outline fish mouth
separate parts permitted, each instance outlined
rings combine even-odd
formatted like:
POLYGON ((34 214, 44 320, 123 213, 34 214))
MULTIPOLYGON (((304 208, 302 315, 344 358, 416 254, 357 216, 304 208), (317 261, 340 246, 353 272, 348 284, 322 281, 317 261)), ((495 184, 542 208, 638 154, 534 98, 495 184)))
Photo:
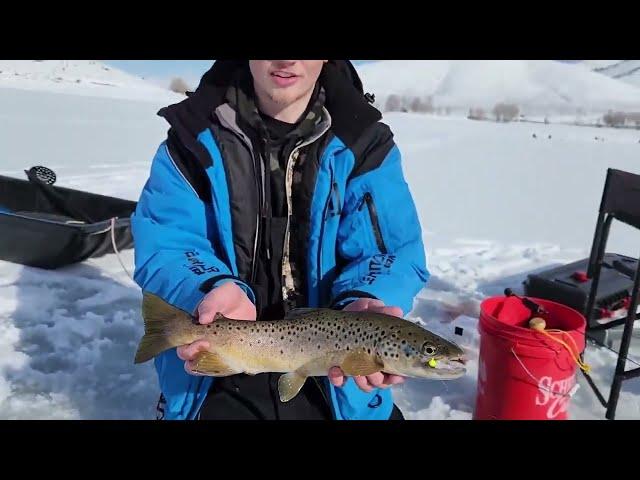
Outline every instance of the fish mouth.
POLYGON ((454 363, 458 363, 461 365, 466 367, 467 359, 464 355, 460 355, 460 356, 454 358, 450 358, 449 361, 449 362, 454 363))
POLYGON ((440 380, 455 379, 459 378, 465 375, 467 370, 466 365, 467 359, 463 356, 458 357, 438 360, 434 367, 430 367, 428 371, 429 375, 440 380))

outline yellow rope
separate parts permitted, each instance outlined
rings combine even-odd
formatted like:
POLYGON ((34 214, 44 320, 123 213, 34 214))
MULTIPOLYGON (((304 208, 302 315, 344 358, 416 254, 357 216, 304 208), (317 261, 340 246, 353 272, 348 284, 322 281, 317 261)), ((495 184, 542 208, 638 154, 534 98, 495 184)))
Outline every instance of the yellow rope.
POLYGON ((541 319, 533 319, 530 323, 531 328, 543 334, 552 340, 557 342, 564 346, 569 351, 572 356, 574 361, 578 364, 581 369, 587 373, 590 373, 591 368, 588 364, 584 363, 575 352, 580 352, 575 341, 571 335, 564 331, 555 329, 545 330, 546 322, 541 319), (567 334, 575 349, 575 351, 564 341, 551 335, 551 333, 567 334))

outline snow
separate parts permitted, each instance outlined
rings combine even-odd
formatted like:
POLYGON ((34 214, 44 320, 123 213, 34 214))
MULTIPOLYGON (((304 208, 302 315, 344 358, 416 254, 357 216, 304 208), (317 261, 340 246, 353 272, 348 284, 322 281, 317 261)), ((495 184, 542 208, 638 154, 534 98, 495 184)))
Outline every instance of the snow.
POLYGON ((581 63, 594 70, 602 70, 617 64, 624 61, 622 60, 582 60, 581 63))
POLYGON ((524 115, 574 115, 578 112, 601 113, 613 109, 640 109, 640 89, 620 81, 592 71, 588 66, 581 64, 570 64, 547 60, 388 60, 365 64, 357 67, 367 91, 375 93, 377 106, 385 107, 388 96, 394 94, 411 99, 432 97, 434 107, 452 108, 452 113, 467 114, 470 108, 482 108, 489 113, 498 102, 515 103, 524 115))
POLYGON ((34 90, 98 97, 117 98, 142 101, 179 101, 182 97, 152 82, 131 75, 98 61, 90 60, 0 60, 0 88, 11 88, 25 90, 34 90))
MULTIPOLYGON (((476 394, 479 339, 477 330, 478 304, 484 297, 501 294, 505 287, 519 288, 528 273, 588 256, 606 169, 611 166, 639 174, 640 135, 637 131, 557 125, 505 124, 405 113, 385 114, 403 154, 405 174, 418 206, 432 279, 418 296, 408 318, 458 342, 470 355, 468 375, 448 382, 411 380, 396 389, 396 401, 409 419, 471 419, 476 394), (454 335, 455 326, 463 327, 463 336, 454 335)), ((139 289, 126 275, 114 254, 55 271, 45 271, 0 261, 0 418, 27 419, 152 419, 158 395, 157 379, 151 364, 133 365, 133 355, 142 332, 139 289)), ((56 170, 60 185, 136 200, 146 178, 153 153, 166 134, 166 124, 154 114, 166 102, 117 99, 0 88, 0 173, 25 178, 22 170, 41 163, 56 170)), ((577 376, 581 387, 571 401, 570 416, 574 419, 604 419, 604 410, 581 376, 577 376)), ((615 364, 614 353, 590 345, 585 360, 592 366, 594 379, 607 394, 615 364)), ((615 223, 608 250, 638 257, 640 241, 637 232, 615 223)), ((640 379, 624 382, 617 418, 640 418, 640 379)), ((131 271, 134 253, 127 249, 120 257, 131 271)), ((630 359, 640 362, 637 339, 630 359)))
POLYGON ((640 60, 622 60, 620 61, 614 61, 597 66, 590 63, 586 64, 593 68, 598 72, 609 77, 618 79, 624 82, 637 87, 640 87, 640 60))

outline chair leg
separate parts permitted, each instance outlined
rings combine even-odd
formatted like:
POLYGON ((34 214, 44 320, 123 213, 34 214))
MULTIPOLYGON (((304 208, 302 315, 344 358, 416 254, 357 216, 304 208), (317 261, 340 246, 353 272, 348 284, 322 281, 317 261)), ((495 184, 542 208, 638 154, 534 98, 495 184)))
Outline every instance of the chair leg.
POLYGON ((587 321, 587 329, 589 329, 593 324, 595 314, 594 309, 596 296, 599 285, 600 275, 607 242, 613 217, 609 215, 603 223, 602 214, 598 221, 594 242, 592 248, 592 255, 590 259, 588 275, 592 277, 592 282, 590 291, 587 302, 586 308, 584 313, 587 321))
POLYGON ((614 420, 624 375, 626 368, 626 360, 628 353, 632 336, 638 303, 638 296, 640 292, 640 263, 635 276, 634 285, 631 295, 631 300, 621 342, 614 378, 611 388, 606 415, 606 419, 614 420))

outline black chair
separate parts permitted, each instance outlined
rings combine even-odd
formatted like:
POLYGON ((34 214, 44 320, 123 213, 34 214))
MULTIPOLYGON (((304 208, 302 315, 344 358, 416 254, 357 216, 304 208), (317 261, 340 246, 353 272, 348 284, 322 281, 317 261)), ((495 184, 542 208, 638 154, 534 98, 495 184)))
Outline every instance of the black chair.
POLYGON ((606 418, 610 420, 614 419, 623 382, 640 376, 640 367, 626 371, 626 363, 635 321, 640 318, 637 312, 640 288, 640 261, 635 271, 620 262, 605 265, 604 258, 611 225, 614 219, 640 230, 640 175, 614 169, 607 169, 607 175, 589 261, 587 275, 592 281, 586 309, 587 323, 587 336, 596 340, 605 330, 624 325, 623 333, 614 376, 611 387, 608 400, 606 400, 589 375, 584 373, 591 387, 606 410, 606 418), (595 321, 597 310, 595 305, 602 266, 615 269, 634 282, 628 301, 628 313, 626 317, 601 324, 595 321))

